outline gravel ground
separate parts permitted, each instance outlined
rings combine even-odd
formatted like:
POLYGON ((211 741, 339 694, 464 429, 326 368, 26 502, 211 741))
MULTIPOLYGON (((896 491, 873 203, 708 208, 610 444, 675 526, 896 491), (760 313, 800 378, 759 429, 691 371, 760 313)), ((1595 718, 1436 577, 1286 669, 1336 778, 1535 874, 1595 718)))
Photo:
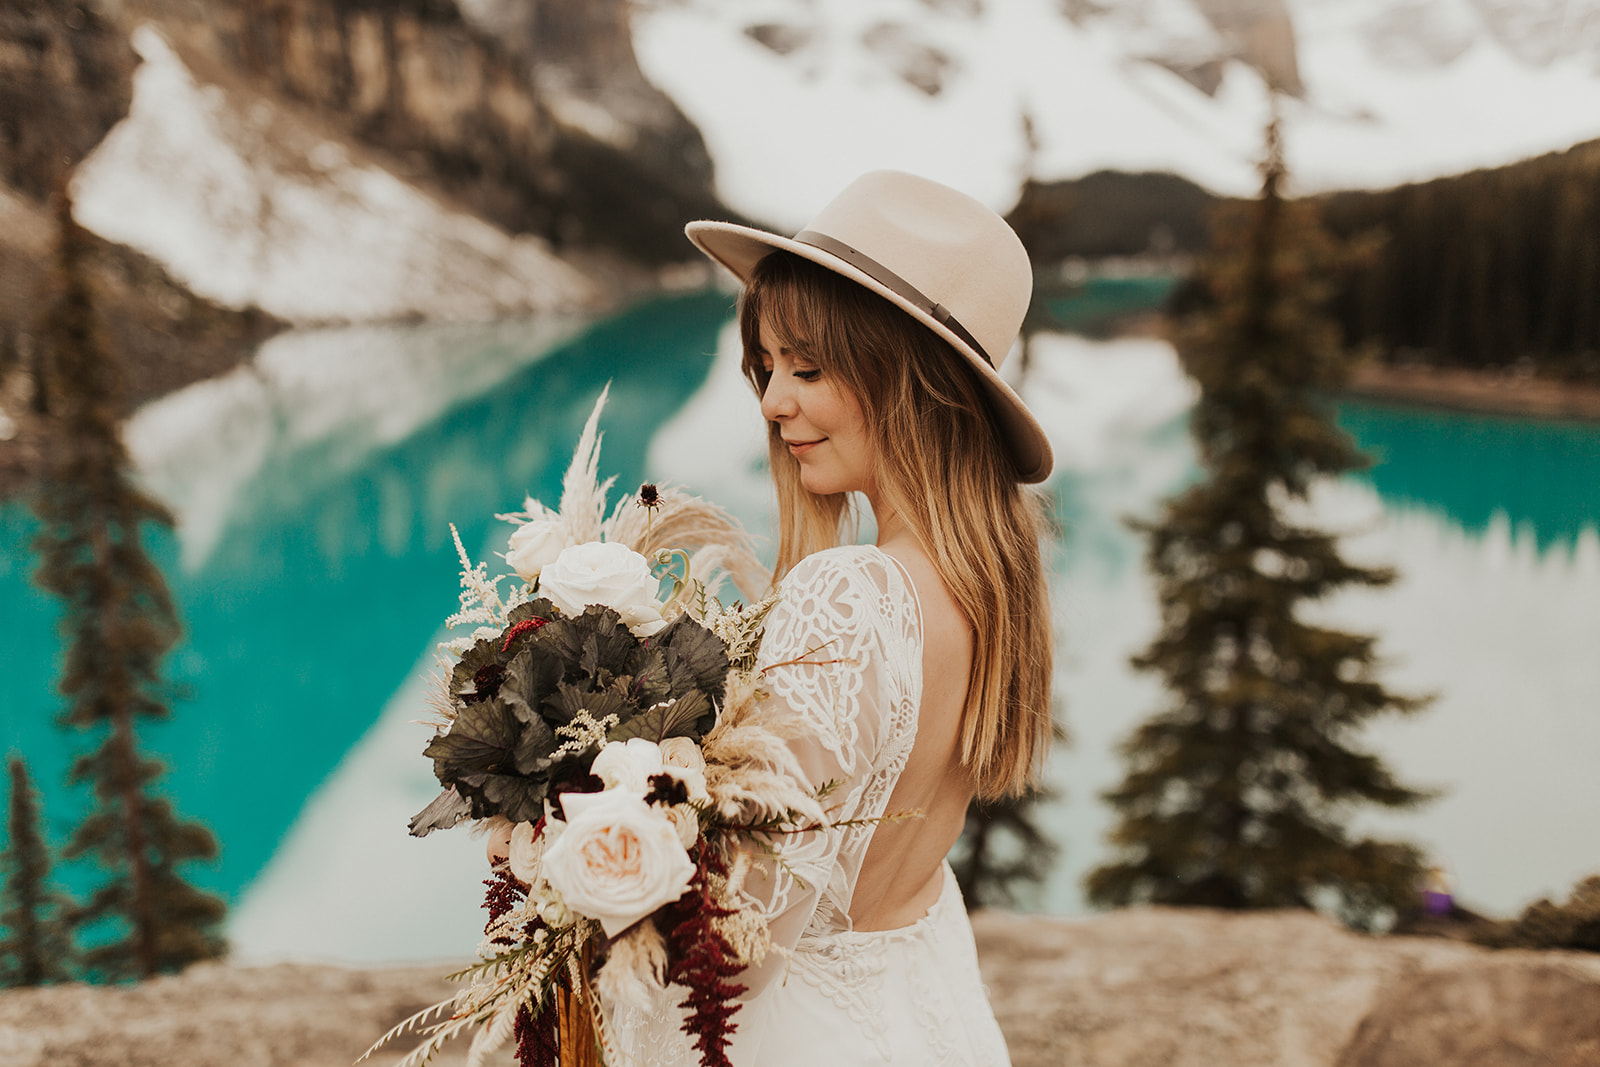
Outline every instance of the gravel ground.
MULTIPOLYGON (((1569 953, 1500 952, 1438 939, 1361 937, 1305 913, 1234 914, 1137 908, 1079 921, 986 912, 973 918, 986 980, 1016 1067, 1217 1067, 1411 1067, 1460 1064, 1475 1067, 1600 1067, 1600 957, 1569 953)), ((0 1067, 347 1067, 391 1024, 450 993, 442 965, 363 970, 290 964, 251 968, 209 964, 134 987, 68 986, 0 993, 0 1067)), ((432 1060, 441 1067, 465 1064, 464 1042, 432 1060)), ((374 1057, 377 1064, 394 1063, 407 1046, 401 1044, 374 1057)), ((493 1059, 495 1067, 510 1065, 509 1054, 493 1059)))

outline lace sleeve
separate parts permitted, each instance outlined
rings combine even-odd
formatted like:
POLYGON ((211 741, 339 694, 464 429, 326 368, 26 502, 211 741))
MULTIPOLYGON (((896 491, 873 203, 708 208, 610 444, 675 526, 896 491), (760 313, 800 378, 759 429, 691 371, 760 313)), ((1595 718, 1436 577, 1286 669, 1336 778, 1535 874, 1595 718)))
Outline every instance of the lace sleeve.
MULTIPOLYGON (((833 785, 823 803, 831 822, 880 816, 886 801, 884 756, 891 737, 910 715, 910 731, 901 730, 897 748, 909 749, 916 710, 906 671, 909 652, 900 639, 916 611, 894 563, 874 549, 845 548, 818 553, 801 562, 784 581, 781 598, 770 614, 758 661, 768 698, 797 729, 789 743, 812 787, 833 785)), ((864 825, 813 831, 787 836, 776 842, 778 857, 760 856, 744 887, 766 914, 775 946, 792 950, 814 916, 845 924, 851 894, 872 826, 864 825)), ((787 952, 775 951, 764 964, 741 975, 751 998, 784 973, 787 952)), ((890 771, 889 784, 903 762, 903 753, 890 771)))

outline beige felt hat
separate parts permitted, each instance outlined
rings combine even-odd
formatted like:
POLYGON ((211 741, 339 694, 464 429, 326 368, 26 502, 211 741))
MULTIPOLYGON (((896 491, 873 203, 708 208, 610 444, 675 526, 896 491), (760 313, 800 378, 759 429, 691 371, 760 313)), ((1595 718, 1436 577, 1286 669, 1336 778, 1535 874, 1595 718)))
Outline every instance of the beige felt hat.
POLYGON ((702 251, 745 281, 758 261, 775 249, 786 250, 843 275, 896 304, 954 346, 970 364, 984 386, 1022 482, 1041 483, 1053 468, 1052 450, 1038 422, 998 371, 1017 338, 1032 294, 1032 271, 1024 246, 1003 219, 979 201, 936 182, 896 171, 875 171, 858 177, 791 239, 729 222, 699 221, 688 223, 685 233, 702 251))

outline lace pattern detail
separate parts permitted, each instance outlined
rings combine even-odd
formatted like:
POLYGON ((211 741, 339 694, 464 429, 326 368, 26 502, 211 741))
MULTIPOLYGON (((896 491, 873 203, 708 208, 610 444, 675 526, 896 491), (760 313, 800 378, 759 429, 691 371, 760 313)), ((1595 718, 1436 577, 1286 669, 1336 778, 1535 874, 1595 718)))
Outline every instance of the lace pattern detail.
MULTIPOLYGON (((848 918, 851 899, 871 837, 914 746, 922 686, 922 620, 915 590, 897 562, 872 545, 822 551, 801 562, 785 579, 780 600, 770 613, 758 661, 763 687, 797 726, 791 746, 814 786, 837 783, 826 802, 832 821, 867 820, 853 826, 788 836, 776 845, 778 862, 765 861, 746 883, 746 891, 765 914, 780 950, 740 978, 752 988, 737 1023, 756 1032, 735 1036, 735 1063, 741 1044, 759 1051, 753 1062, 779 1062, 787 1052, 762 1041, 762 1031, 799 1023, 785 1016, 825 1004, 828 1017, 854 1026, 827 1025, 852 1053, 847 1062, 896 1062, 907 1054, 906 1031, 913 1029, 920 1063, 1005 1064, 1004 1046, 983 997, 964 911, 950 873, 946 891, 926 918, 902 930, 857 933, 848 918)), ((613 1024, 628 1067, 679 1067, 696 1062, 678 1031, 680 989, 667 989, 658 1011, 618 1010, 613 1024)))

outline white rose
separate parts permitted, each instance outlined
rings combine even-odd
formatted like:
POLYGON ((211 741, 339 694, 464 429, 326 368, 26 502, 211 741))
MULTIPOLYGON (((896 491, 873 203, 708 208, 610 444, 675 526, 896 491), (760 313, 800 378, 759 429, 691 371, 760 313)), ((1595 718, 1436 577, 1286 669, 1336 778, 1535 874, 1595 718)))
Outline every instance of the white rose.
POLYGON ((663 773, 662 751, 655 743, 641 738, 632 738, 624 742, 607 742, 595 758, 589 771, 604 782, 607 789, 621 789, 641 796, 650 790, 649 777, 663 773))
POLYGON ((685 893, 696 871, 671 821, 639 796, 618 789, 588 794, 562 794, 562 805, 568 817, 566 831, 545 850, 542 875, 570 909, 599 921, 607 935, 612 937, 685 893))
POLYGON ((522 524, 512 533, 505 558, 508 564, 526 581, 532 581, 566 549, 574 545, 571 536, 562 524, 546 520, 537 520, 522 524))
POLYGON ((655 600, 660 583, 651 573, 645 557, 617 542, 589 542, 564 549, 553 561, 544 566, 540 576, 540 592, 570 617, 579 614, 589 605, 600 604, 614 609, 635 636, 648 637, 664 627, 660 604, 655 600))
POLYGON ((546 843, 544 836, 536 832, 533 824, 522 822, 516 824, 511 831, 508 861, 512 874, 521 882, 531 885, 538 879, 540 859, 546 843))
POLYGON ((660 745, 663 772, 672 775, 684 784, 692 801, 702 804, 709 803, 710 798, 706 787, 705 774, 706 763, 699 745, 689 738, 677 737, 664 740, 660 745))

